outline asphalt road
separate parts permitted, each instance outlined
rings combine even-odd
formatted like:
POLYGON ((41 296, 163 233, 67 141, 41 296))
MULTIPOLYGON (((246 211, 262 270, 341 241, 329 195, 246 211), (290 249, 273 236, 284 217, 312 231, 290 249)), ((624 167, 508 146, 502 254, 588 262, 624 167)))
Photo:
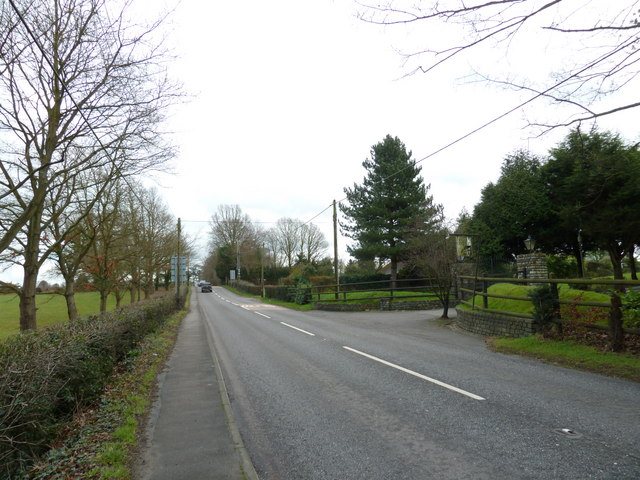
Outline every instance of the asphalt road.
POLYGON ((212 293, 198 293, 201 314, 212 333, 229 392, 234 418, 261 480, 368 479, 607 479, 640 478, 640 385, 489 352, 478 337, 444 328, 435 321, 439 312, 371 312, 361 313, 299 312, 267 305, 233 294, 219 287, 212 293))

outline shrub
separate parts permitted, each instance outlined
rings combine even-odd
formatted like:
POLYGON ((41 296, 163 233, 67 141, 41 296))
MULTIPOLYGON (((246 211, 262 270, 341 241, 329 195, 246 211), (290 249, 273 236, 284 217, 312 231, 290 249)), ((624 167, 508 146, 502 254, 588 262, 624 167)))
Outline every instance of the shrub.
POLYGON ((630 328, 636 328, 640 327, 640 291, 635 291, 631 290, 621 296, 623 304, 622 308, 623 312, 623 318, 626 326, 630 328))
POLYGON ((275 286, 269 285, 271 286, 265 286, 265 293, 267 297, 285 302, 290 301, 290 293, 291 287, 282 285, 280 286, 275 286))
POLYGON ((542 331, 548 330, 559 313, 558 302, 558 294, 555 285, 550 284, 535 288, 528 293, 534 307, 533 316, 535 322, 542 331))
MULTIPOLYGON (((566 304, 561 306, 561 314, 562 318, 573 323, 600 324, 607 322, 609 315, 608 308, 587 306, 580 306, 574 303, 571 304, 566 304)), ((581 296, 574 298, 574 302, 582 300, 581 296)))
POLYGON ((64 424, 79 407, 87 406, 98 398, 115 365, 147 335, 161 325, 176 308, 175 300, 172 295, 104 314, 83 318, 75 322, 13 336, 0 345, 0 478, 11 478, 23 470, 39 455, 46 451, 64 424))
POLYGON ((310 303, 312 298, 312 289, 313 285, 305 279, 300 279, 297 283, 295 288, 293 301, 299 305, 304 305, 310 303))
POLYGON ((576 259, 565 255, 547 255, 547 261, 549 272, 551 278, 559 278, 563 279, 570 278, 574 278, 578 272, 576 259))

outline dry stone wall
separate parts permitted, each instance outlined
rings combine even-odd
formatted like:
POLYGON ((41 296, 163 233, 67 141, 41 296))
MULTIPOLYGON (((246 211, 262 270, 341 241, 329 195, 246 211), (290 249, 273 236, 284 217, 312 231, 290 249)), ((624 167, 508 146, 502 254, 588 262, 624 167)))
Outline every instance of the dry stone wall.
POLYGON ((487 313, 486 312, 474 311, 458 308, 456 308, 457 315, 456 322, 457 326, 470 332, 488 336, 517 337, 522 337, 532 335, 535 331, 535 325, 533 319, 527 319, 487 313))

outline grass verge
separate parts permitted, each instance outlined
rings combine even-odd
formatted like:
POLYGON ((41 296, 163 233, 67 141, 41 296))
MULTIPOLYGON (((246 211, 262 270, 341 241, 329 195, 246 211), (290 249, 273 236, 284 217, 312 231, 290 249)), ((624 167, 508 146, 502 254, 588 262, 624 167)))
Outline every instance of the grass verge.
POLYGON ((629 354, 621 354, 609 352, 604 352, 599 348, 580 344, 574 341, 546 339, 539 335, 520 338, 491 338, 486 341, 492 350, 503 353, 520 355, 532 358, 548 363, 565 367, 627 379, 640 382, 640 356, 629 354))
POLYGON ((99 402, 92 408, 78 413, 62 437, 43 459, 34 466, 24 479, 35 480, 70 480, 91 479, 102 480, 113 479, 126 480, 132 478, 132 462, 143 420, 150 406, 156 377, 164 365, 174 346, 180 324, 188 312, 184 310, 173 315, 161 330, 147 337, 135 350, 131 351, 126 361, 121 364, 99 402))

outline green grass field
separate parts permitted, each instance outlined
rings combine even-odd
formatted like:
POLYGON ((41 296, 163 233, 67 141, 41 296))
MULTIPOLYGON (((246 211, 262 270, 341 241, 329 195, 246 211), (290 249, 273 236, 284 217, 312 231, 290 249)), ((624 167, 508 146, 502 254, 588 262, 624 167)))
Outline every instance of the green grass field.
MULTIPOLYGON (((533 304, 529 301, 514 300, 497 298, 488 298, 488 308, 496 310, 525 314, 533 314, 533 304)), ((558 289, 560 299, 569 301, 578 300, 597 302, 609 302, 610 298, 608 295, 596 292, 572 289, 567 285, 560 284, 558 289)), ((515 284, 500 283, 489 286, 488 293, 507 296, 522 297, 527 297, 530 291, 536 287, 515 284)), ((483 300, 481 295, 475 295, 475 306, 483 307, 483 300)))
MULTIPOLYGON (((38 327, 44 327, 67 321, 67 312, 64 296, 56 294, 40 294, 36 296, 37 314, 37 323, 38 327)), ((14 334, 19 333, 19 299, 16 295, 10 294, 0 295, 0 340, 14 334)), ((76 294, 75 298, 78 310, 80 316, 82 316, 98 313, 100 304, 99 293, 95 292, 82 292, 76 294)), ((111 294, 108 299, 107 308, 109 310, 115 309, 115 297, 111 294)))
MULTIPOLYGON (((390 291, 367 291, 363 292, 346 292, 347 303, 362 303, 375 302, 375 299, 383 298, 387 298, 391 295, 390 291)), ((411 291, 394 291, 393 294, 394 298, 409 297, 415 297, 413 298, 408 298, 409 301, 432 300, 438 300, 435 295, 427 293, 411 291), (420 295, 419 298, 415 296, 420 295)), ((320 297, 320 301, 331 300, 335 300, 335 293, 323 293, 320 297)), ((343 291, 339 295, 340 301, 343 301, 345 297, 343 291)), ((313 295, 313 301, 318 301, 318 295, 313 295)))

